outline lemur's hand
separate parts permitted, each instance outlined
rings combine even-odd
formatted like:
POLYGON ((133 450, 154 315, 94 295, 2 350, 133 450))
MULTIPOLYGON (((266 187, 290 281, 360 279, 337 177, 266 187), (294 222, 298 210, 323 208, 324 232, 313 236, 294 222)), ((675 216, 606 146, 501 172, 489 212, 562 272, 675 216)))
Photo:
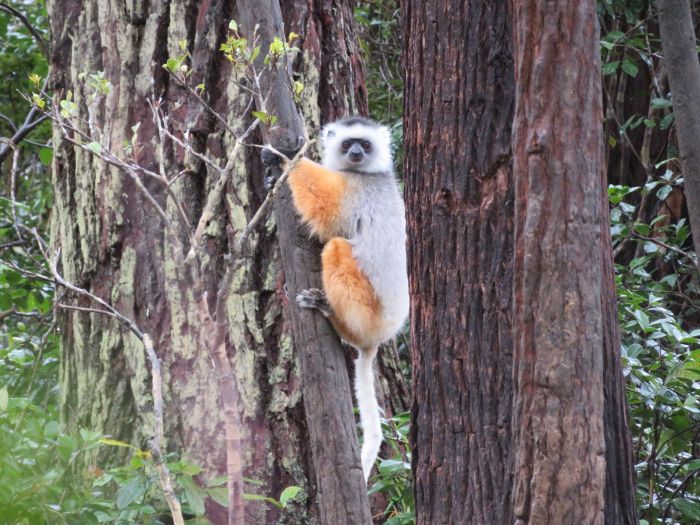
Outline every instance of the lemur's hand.
MULTIPOLYGON (((279 175, 279 170, 271 169, 273 167, 278 167, 282 168, 286 162, 286 159, 276 153, 268 147, 264 147, 261 151, 261 159, 264 166, 266 166, 264 183, 266 190, 270 190, 279 175)), ((304 143, 303 137, 299 137, 297 141, 297 145, 294 149, 276 148, 276 150, 286 156, 288 159, 292 159, 302 147, 304 143)))
MULTIPOLYGON (((283 165, 286 161, 283 157, 272 151, 271 147, 263 147, 261 153, 261 159, 264 166, 276 166, 283 165)), ((283 154, 288 159, 292 159, 300 150, 304 143, 303 137, 298 137, 296 146, 290 149, 277 146, 275 148, 278 152, 283 154)))
POLYGON ((265 146, 261 151, 261 158, 262 162, 265 167, 276 166, 280 166, 285 162, 284 158, 278 155, 269 148, 265 146))

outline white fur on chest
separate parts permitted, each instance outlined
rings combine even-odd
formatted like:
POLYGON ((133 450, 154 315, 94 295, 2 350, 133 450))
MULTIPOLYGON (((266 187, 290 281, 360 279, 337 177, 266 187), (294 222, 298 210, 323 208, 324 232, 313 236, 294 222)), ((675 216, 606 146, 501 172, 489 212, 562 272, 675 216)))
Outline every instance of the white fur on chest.
POLYGON ((359 266, 371 283, 382 305, 382 313, 386 339, 392 337, 402 326, 408 314, 409 300, 406 261, 406 231, 404 205, 395 180, 392 174, 371 174, 342 172, 348 182, 346 197, 343 201, 341 214, 343 218, 340 235, 348 239, 353 248, 353 254, 359 266))

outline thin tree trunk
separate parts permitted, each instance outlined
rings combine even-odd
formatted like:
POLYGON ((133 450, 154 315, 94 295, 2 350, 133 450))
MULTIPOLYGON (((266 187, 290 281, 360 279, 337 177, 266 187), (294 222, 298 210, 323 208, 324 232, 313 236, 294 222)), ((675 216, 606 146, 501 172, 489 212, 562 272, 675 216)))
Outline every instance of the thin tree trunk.
POLYGON ((513 432, 515 452, 514 508, 516 523, 636 523, 633 503, 631 460, 619 365, 619 337, 616 320, 601 127, 602 115, 598 32, 595 21, 595 2, 550 2, 546 8, 539 2, 528 0, 514 6, 516 101, 513 138, 516 193, 514 299, 514 409, 513 432))
MULTIPOLYGON (((198 480, 202 484, 225 472, 224 444, 216 373, 207 352, 194 292, 176 263, 175 244, 157 214, 130 180, 83 151, 66 144, 55 131, 56 152, 53 168, 55 199, 52 221, 52 243, 62 248, 62 272, 67 279, 110 301, 151 334, 163 364, 167 452, 178 452, 204 469, 198 480)), ((231 2, 179 0, 131 4, 117 7, 107 0, 84 2, 52 0, 48 1, 52 38, 51 67, 55 92, 73 91, 84 118, 86 97, 79 74, 103 71, 114 88, 98 109, 97 119, 115 149, 134 134, 130 127, 139 122, 137 161, 156 167, 155 129, 146 100, 151 96, 163 96, 166 106, 190 129, 196 146, 213 160, 224 159, 233 146, 220 124, 161 68, 168 57, 180 54, 179 41, 187 39, 193 85, 204 82, 206 99, 236 129, 248 124, 242 115, 249 98, 232 81, 234 74, 218 48, 225 36, 229 20, 239 16, 231 2)), ((246 485, 246 491, 277 497, 287 485, 300 485, 305 493, 282 517, 277 510, 259 501, 246 504, 247 523, 315 523, 318 518, 318 490, 315 480, 296 354, 283 309, 287 302, 273 219, 254 239, 257 248, 235 280, 228 303, 229 327, 227 347, 241 400, 245 476, 264 482, 262 486, 246 485)), ((87 427, 145 448, 151 433, 149 372, 141 344, 107 318, 84 313, 63 313, 61 383, 63 420, 72 427, 87 427)), ((352 12, 347 2, 333 2, 335 17, 325 19, 317 14, 329 6, 287 1, 284 8, 295 15, 288 18, 285 30, 298 32, 304 59, 296 64, 305 86, 301 101, 312 129, 338 115, 366 110, 363 79, 354 44, 352 12), (321 33, 324 41, 344 42, 340 50, 318 45, 321 33)), ((204 280, 209 299, 214 298, 223 273, 227 225, 239 232, 265 198, 257 150, 241 153, 216 216, 209 222, 204 239, 209 262, 204 280)), ((170 173, 186 170, 172 187, 193 222, 197 218, 217 177, 202 164, 166 147, 164 162, 170 173)), ((215 524, 227 522, 225 508, 208 500, 207 515, 215 524)), ((146 179, 145 183, 168 212, 174 211, 163 190, 146 179)))
MULTIPOLYGON (((347 525, 372 524, 366 485, 362 472, 349 378, 345 364, 345 355, 339 338, 328 321, 317 312, 299 307, 290 299, 287 310, 291 322, 295 346, 298 350, 304 402, 318 490, 321 523, 329 525, 347 525)), ((301 290, 322 287, 320 268, 320 244, 308 240, 308 229, 298 220, 289 187, 283 184, 274 204, 281 255, 288 295, 293 299, 301 290)), ((304 137, 304 125, 297 111, 285 68, 280 68, 262 77, 263 93, 270 87, 270 94, 266 110, 278 118, 278 128, 264 133, 265 141, 286 148, 294 147, 299 137, 304 137)), ((278 0, 239 0, 241 20, 252 39, 251 28, 257 26, 261 37, 262 51, 258 59, 258 67, 262 68, 267 49, 275 36, 283 38, 282 17, 278 0)))
POLYGON ((690 0, 657 0, 658 13, 664 59, 668 74, 671 91, 681 165, 684 179, 684 192, 687 202, 691 229, 696 253, 700 242, 700 147, 700 70, 697 43, 693 22, 690 0))
POLYGON ((509 523, 512 462, 510 430, 512 341, 511 334, 513 199, 510 132, 514 97, 510 18, 506 2, 476 2, 439 0, 434 2, 410 1, 403 4, 405 74, 404 117, 405 151, 404 175, 409 237, 409 275, 411 298, 411 335, 414 397, 411 430, 417 521, 421 525, 470 523, 487 525, 509 523))

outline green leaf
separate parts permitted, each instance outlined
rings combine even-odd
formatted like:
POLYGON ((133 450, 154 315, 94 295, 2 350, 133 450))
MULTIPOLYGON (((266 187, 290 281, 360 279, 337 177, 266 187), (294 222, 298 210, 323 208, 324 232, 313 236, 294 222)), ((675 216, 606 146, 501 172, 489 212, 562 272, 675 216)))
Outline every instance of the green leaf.
POLYGON ((630 58, 626 57, 625 58, 622 63, 622 68, 625 73, 635 78, 638 72, 638 66, 630 58))
POLYGON ((146 488, 143 482, 140 478, 135 478, 125 485, 121 487, 117 493, 116 502, 117 508, 121 510, 125 508, 135 501, 139 499, 144 495, 146 488))
POLYGON ((180 64, 178 60, 174 58, 168 58, 166 62, 167 63, 162 66, 166 69, 172 73, 176 73, 178 71, 179 67, 180 64))
POLYGON ((183 477, 179 479, 180 486, 182 486, 188 503, 189 503, 191 510, 198 516, 203 515, 205 510, 204 503, 204 499, 207 495, 205 491, 195 483, 191 477, 183 477))
POLYGON ((613 61, 603 65, 602 69, 603 75, 610 75, 616 72, 619 67, 620 63, 620 61, 613 61))
POLYGON ((220 505, 227 507, 228 505, 228 491, 226 487, 217 487, 208 489, 208 495, 216 502, 220 505))
POLYGON ((301 490, 301 487, 297 486, 289 486, 284 489, 280 495, 279 501, 282 507, 286 507, 289 501, 293 500, 298 494, 301 490))
POLYGON ((254 494, 249 494, 247 493, 242 496, 245 501, 263 501, 272 505, 281 510, 283 509, 282 505, 276 500, 270 497, 254 494))
POLYGON ((51 163, 53 157, 53 153, 52 149, 48 148, 41 148, 39 151, 39 158, 41 162, 44 166, 49 166, 51 163))
POLYGON ((668 196, 671 192, 673 188, 669 185, 664 185, 659 189, 657 193, 657 197, 660 201, 664 201, 668 196))
POLYGON ((7 388, 8 387, 4 387, 0 389, 0 412, 5 412, 7 409, 9 402, 9 394, 7 388))
POLYGON ((659 127, 663 130, 667 129, 673 122, 674 120, 674 115, 675 114, 671 113, 667 115, 661 120, 659 127))
POLYGON ((237 22, 235 20, 231 20, 229 23, 229 26, 228 26, 231 31, 237 32, 238 30, 237 22))
POLYGON ((94 141, 87 144, 88 149, 89 149, 94 153, 98 155, 101 153, 101 144, 98 142, 94 141))
POLYGON ((655 98, 651 99, 650 104, 652 108, 657 109, 669 108, 672 106, 672 102, 669 100, 662 98, 655 98))
POLYGON ((673 506, 680 512, 685 516, 696 522, 700 522, 700 502, 691 500, 686 498, 679 498, 673 501, 673 506))
POLYGON ((125 442, 113 439, 107 438, 102 438, 98 440, 98 442, 105 445, 121 447, 130 448, 137 448, 125 442))

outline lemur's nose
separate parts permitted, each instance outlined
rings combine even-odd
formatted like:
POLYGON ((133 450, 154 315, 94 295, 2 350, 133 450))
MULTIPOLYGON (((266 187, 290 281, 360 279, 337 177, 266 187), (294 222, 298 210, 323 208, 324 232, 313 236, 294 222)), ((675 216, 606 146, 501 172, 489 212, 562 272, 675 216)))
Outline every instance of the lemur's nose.
POLYGON ((361 147, 357 144, 353 144, 348 153, 351 160, 354 161, 358 161, 362 159, 364 155, 364 153, 361 147))

